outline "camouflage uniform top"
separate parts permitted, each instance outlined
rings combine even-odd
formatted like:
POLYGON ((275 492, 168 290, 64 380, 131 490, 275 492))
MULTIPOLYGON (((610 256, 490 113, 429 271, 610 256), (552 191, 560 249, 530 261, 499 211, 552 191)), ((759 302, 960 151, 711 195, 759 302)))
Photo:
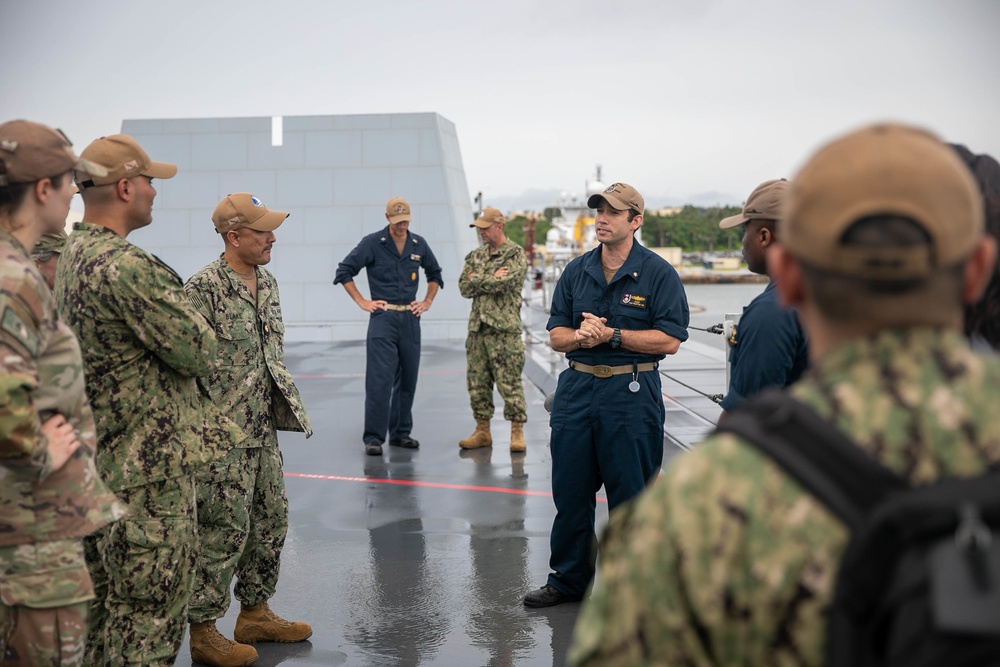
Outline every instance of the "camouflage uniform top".
POLYGON ((87 402, 79 347, 70 329, 56 317, 52 294, 26 249, 12 236, 0 231, 0 594, 3 604, 45 608, 78 603, 93 598, 93 589, 83 554, 81 538, 122 515, 122 507, 96 474, 94 460, 96 437, 93 415, 87 402), (41 432, 41 423, 58 412, 73 426, 81 446, 60 469, 53 472, 46 438, 41 432))
MULTIPOLYGON (((602 565, 593 596, 580 615, 570 656, 572 665, 822 665, 827 611, 841 556, 849 536, 846 527, 776 464, 731 434, 714 436, 677 460, 637 503, 616 513, 609 523, 601 553, 602 565)), ((971 476, 1000 461, 1000 357, 976 355, 959 334, 926 328, 883 332, 833 350, 788 391, 832 421, 877 460, 919 485, 946 475, 971 476)))
POLYGON ((211 454, 205 445, 203 411, 195 377, 209 372, 217 348, 213 330, 187 299, 180 278, 162 262, 105 227, 78 222, 57 266, 55 296, 60 314, 77 335, 83 354, 88 388, 96 420, 100 447, 96 463, 106 482, 114 491, 187 475, 211 454))
POLYGON ((460 293, 464 297, 473 299, 468 328, 469 332, 477 332, 483 324, 502 332, 521 333, 520 307, 522 290, 527 268, 526 255, 522 247, 507 238, 495 252, 491 252, 488 244, 481 245, 467 255, 459 282, 460 293), (509 269, 508 275, 498 278, 493 277, 494 271, 505 266, 509 269), (470 272, 476 275, 471 281, 468 276, 470 272))
POLYGON ((93 415, 87 401, 80 350, 70 329, 56 316, 54 299, 31 257, 14 237, 0 230, 0 390, 0 547, 81 537, 120 517, 122 509, 95 472, 96 435, 93 415), (47 439, 41 432, 41 422, 58 413, 74 426, 81 448, 57 471, 52 471, 47 439))
POLYGON ((301 397, 283 361, 284 331, 277 284, 272 274, 262 267, 257 267, 257 295, 256 304, 249 290, 224 259, 220 258, 197 273, 186 283, 185 289, 192 303, 215 329, 219 345, 219 351, 212 372, 199 380, 220 412, 230 417, 249 437, 242 446, 255 447, 272 444, 275 429, 305 432, 308 437, 313 433, 301 397))

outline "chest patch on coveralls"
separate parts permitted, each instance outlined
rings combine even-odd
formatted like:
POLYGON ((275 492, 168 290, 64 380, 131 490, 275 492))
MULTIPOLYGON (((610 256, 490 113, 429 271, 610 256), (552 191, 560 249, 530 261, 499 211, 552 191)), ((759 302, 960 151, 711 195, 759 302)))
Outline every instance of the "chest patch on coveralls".
POLYGON ((624 305, 636 308, 644 309, 647 307, 648 299, 648 295, 644 295, 627 293, 623 293, 621 303, 624 305))
POLYGON ((420 262, 422 257, 418 254, 410 254, 410 259, 411 261, 420 262))

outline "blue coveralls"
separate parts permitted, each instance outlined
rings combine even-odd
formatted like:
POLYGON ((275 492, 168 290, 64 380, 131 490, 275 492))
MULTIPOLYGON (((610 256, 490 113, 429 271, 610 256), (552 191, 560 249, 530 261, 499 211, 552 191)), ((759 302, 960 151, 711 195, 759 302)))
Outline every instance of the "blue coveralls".
MULTIPOLYGON (((420 361, 420 319, 408 311, 378 310, 371 312, 367 334, 367 351, 364 444, 385 442, 387 431, 391 441, 409 437, 412 427, 412 409, 420 361)), ((399 253, 387 227, 365 236, 338 266, 333 284, 350 283, 363 267, 367 272, 371 300, 383 300, 390 304, 403 305, 415 301, 418 285, 418 270, 422 268, 428 283, 436 282, 442 287, 441 269, 425 239, 408 231, 404 253, 399 253)))
POLYGON ((736 344, 730 351, 730 380, 728 392, 720 405, 725 411, 732 411, 740 402, 767 387, 782 387, 792 384, 802 375, 808 365, 808 349, 806 337, 793 310, 782 308, 778 302, 775 282, 771 282, 760 295, 756 297, 745 307, 736 329, 736 344))
MULTIPOLYGON (((552 528, 549 585, 568 596, 581 597, 594 574, 591 546, 594 542, 596 492, 605 485, 610 509, 635 496, 658 474, 663 456, 663 427, 665 414, 659 372, 642 372, 636 377, 641 389, 635 394, 628 389, 633 374, 615 375, 604 379, 570 368, 560 374, 550 419, 553 497, 557 512, 552 528)), ((629 256, 609 284, 605 281, 600 259, 601 246, 572 261, 563 272, 554 293, 547 330, 557 327, 579 328, 584 311, 607 319, 606 326, 629 330, 656 329, 684 342, 688 336, 689 310, 684 289, 674 268, 654 253, 635 242, 629 256)), ((591 349, 578 349, 565 354, 568 360, 586 364, 617 366, 660 361, 664 355, 641 354, 603 344, 591 349)))

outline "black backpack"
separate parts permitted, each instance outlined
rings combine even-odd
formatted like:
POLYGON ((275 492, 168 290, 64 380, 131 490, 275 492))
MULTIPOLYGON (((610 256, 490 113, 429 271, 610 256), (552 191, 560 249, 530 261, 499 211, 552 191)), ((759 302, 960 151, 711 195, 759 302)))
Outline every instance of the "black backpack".
POLYGON ((778 463, 847 525, 852 533, 840 565, 828 619, 826 667, 923 666, 971 667, 1000 666, 1000 466, 972 479, 945 478, 928 485, 912 487, 902 477, 877 462, 826 419, 786 394, 771 389, 749 400, 727 416, 717 431, 737 434, 778 463))

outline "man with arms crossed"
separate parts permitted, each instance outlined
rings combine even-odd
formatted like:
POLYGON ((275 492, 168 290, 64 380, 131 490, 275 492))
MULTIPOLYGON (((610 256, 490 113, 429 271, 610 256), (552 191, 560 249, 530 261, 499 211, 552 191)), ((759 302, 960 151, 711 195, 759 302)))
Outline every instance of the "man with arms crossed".
POLYGON ((504 402, 504 418, 511 422, 511 452, 523 452, 526 448, 523 435, 523 425, 527 418, 522 378, 525 356, 520 312, 522 288, 527 270, 527 259, 523 248, 508 239, 504 232, 505 218, 497 208, 486 208, 471 227, 476 227, 483 243, 466 257, 459 283, 460 292, 464 298, 473 298, 467 341, 467 383, 473 412, 477 425, 473 434, 459 442, 461 448, 470 449, 493 446, 489 423, 494 413, 493 391, 495 384, 504 402))

